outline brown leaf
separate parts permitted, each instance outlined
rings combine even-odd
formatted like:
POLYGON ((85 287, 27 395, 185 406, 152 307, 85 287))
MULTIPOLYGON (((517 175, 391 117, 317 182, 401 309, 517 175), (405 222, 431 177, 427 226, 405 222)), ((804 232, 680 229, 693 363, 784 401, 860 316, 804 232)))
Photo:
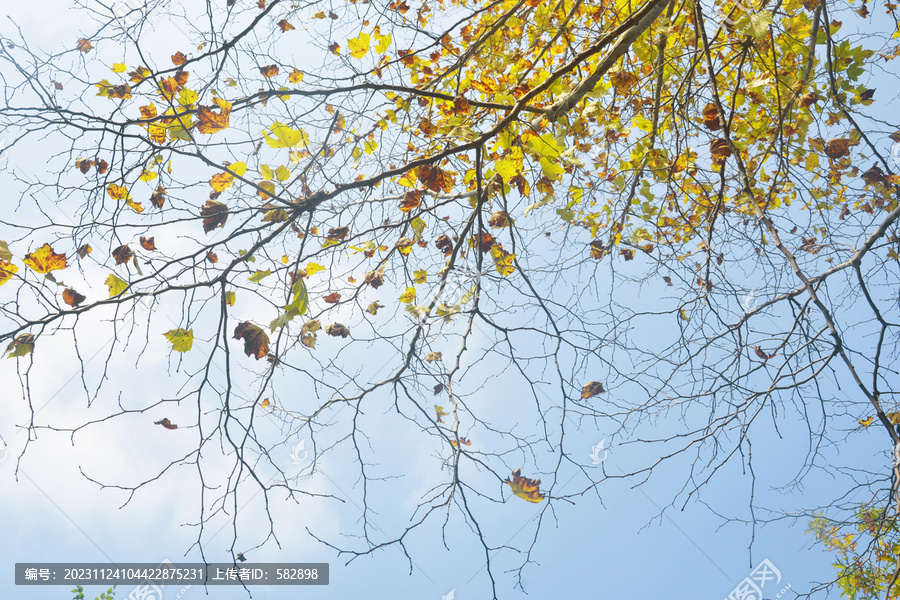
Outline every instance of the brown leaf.
POLYGON ((341 297, 341 294, 337 292, 333 292, 324 296, 323 299, 326 303, 330 303, 335 304, 339 302, 341 297))
POLYGON ((597 395, 605 392, 603 384, 595 381, 592 381, 585 384, 582 389, 581 395, 581 399, 586 399, 597 395))
POLYGON ((492 235, 486 232, 482 232, 477 238, 481 252, 490 252, 491 248, 495 245, 496 240, 492 235))
POLYGON ((887 185, 888 181, 884 173, 876 163, 871 168, 862 174, 862 179, 869 185, 879 184, 884 186, 887 185))
POLYGON ((758 344, 754 348, 756 355, 764 361, 775 357, 777 355, 774 353, 770 355, 765 352, 758 344))
POLYGON ((38 273, 45 274, 55 270, 61 270, 67 268, 67 262, 65 254, 56 254, 49 244, 46 243, 37 249, 25 255, 23 262, 30 268, 38 273))
POLYGON ((825 144, 824 151, 827 156, 832 159, 837 159, 849 155, 849 149, 850 139, 845 139, 836 138, 830 140, 825 144))
POLYGON ((435 241, 435 245, 438 249, 442 251, 445 256, 452 254, 453 243, 450 238, 446 235, 440 235, 435 241))
POLYGON ((281 19, 277 24, 280 28, 282 33, 286 33, 288 31, 293 30, 296 28, 285 19, 281 19))
POLYGON ((328 231, 327 239, 338 241, 342 241, 348 236, 349 232, 349 226, 343 226, 342 227, 332 228, 328 231))
POLYGON ((729 157, 732 156, 732 151, 726 140, 721 138, 717 138, 710 141, 710 151, 715 162, 722 162, 729 157))
POLYGON ((155 238, 153 237, 147 238, 141 235, 140 240, 140 244, 145 250, 152 251, 156 250, 155 243, 155 238))
POLYGON ((166 191, 160 183, 156 190, 152 194, 150 198, 151 204, 156 208, 161 209, 165 203, 165 199, 166 191))
POLYGON ((84 38, 80 38, 77 43, 76 49, 84 53, 89 52, 93 47, 90 41, 84 38))
POLYGON ((209 251, 206 258, 210 263, 214 264, 218 262, 218 258, 216 253, 209 251))
POLYGON ((601 240, 597 239, 589 243, 590 258, 598 260, 602 259, 605 253, 605 243, 601 240))
POLYGON ((154 424, 163 426, 165 428, 171 430, 175 430, 179 426, 173 423, 167 418, 163 418, 162 420, 154 422, 154 424))
POLYGON ((633 259, 635 255, 634 250, 630 249, 623 249, 619 251, 619 255, 624 256, 625 260, 629 261, 633 259))
POLYGON ((176 66, 181 66, 187 61, 187 57, 181 52, 179 51, 175 54, 171 56, 172 63, 176 66))
POLYGON ((384 283, 384 273, 380 271, 371 271, 366 274, 364 280, 365 283, 377 289, 384 283))
POLYGON ((79 247, 76 251, 80 258, 85 258, 85 256, 92 252, 92 247, 88 244, 84 244, 79 247))
POLYGON ((117 265, 124 264, 131 260, 133 256, 133 252, 128 245, 121 245, 113 250, 112 255, 115 259, 117 265))
POLYGON ((200 214, 203 218, 203 228, 205 233, 208 233, 214 229, 219 227, 223 227, 227 219, 229 211, 225 204, 209 199, 201 209, 200 214))
POLYGON ((327 325, 325 330, 327 334, 336 337, 340 337, 345 338, 349 336, 350 332, 348 328, 342 324, 338 323, 327 325))
POLYGON ((278 75, 279 71, 279 67, 275 64, 264 66, 259 68, 260 73, 266 78, 270 78, 278 75))
POLYGON ((539 490, 541 480, 527 478, 521 476, 521 469, 512 470, 512 482, 508 479, 504 481, 511 487, 514 494, 532 503, 539 503, 544 499, 539 490))
POLYGON ((444 385, 443 383, 439 383, 434 386, 434 395, 439 395, 444 389, 444 385))
POLYGON ((454 182, 452 177, 447 173, 438 167, 430 165, 424 165, 417 168, 416 173, 419 180, 431 191, 449 193, 452 191, 454 182))
POLYGON ((257 360, 267 355, 269 351, 269 338, 261 328, 248 322, 242 322, 236 328, 234 332, 234 339, 243 339, 244 343, 244 351, 246 355, 255 357, 257 360))
POLYGON ((65 303, 74 308, 79 306, 78 305, 82 302, 87 298, 72 288, 66 288, 63 292, 62 296, 65 303))
POLYGON ((504 228, 510 226, 510 221, 509 214, 505 211, 495 211, 491 216, 488 221, 489 225, 494 228, 504 228))
POLYGON ((398 208, 404 213, 408 213, 421 205, 421 201, 420 196, 420 192, 416 190, 406 192, 403 199, 400 202, 398 208))
POLYGON ((713 132, 722 128, 720 123, 718 110, 715 104, 711 103, 707 103, 704 108, 703 113, 704 125, 713 132))
POLYGON ((671 277, 667 276, 664 276, 663 278, 667 285, 667 286, 671 286, 673 285, 672 282, 671 277))

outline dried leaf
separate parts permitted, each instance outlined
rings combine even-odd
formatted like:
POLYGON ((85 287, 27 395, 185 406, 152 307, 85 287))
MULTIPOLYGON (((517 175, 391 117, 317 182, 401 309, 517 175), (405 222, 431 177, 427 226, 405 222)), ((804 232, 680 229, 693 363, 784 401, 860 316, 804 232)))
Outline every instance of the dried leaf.
POLYGON ((174 424, 167 418, 163 418, 162 420, 154 422, 155 425, 160 425, 169 430, 174 430, 178 428, 178 425, 174 424))
POLYGON ((511 487, 514 494, 527 501, 534 503, 540 503, 545 497, 540 493, 539 488, 541 481, 536 479, 532 479, 521 476, 521 469, 517 469, 512 472, 512 482, 508 479, 504 481, 511 487))
POLYGON ((345 338, 350 335, 349 329, 344 325, 339 323, 335 323, 327 326, 325 330, 327 334, 336 337, 340 337, 345 338))
POLYGON ((603 384, 595 381, 591 381, 583 385, 581 395, 581 399, 586 399, 597 395, 605 392, 603 384))
POLYGON ((80 303, 84 301, 86 297, 75 290, 69 287, 64 290, 62 294, 63 299, 65 303, 74 308, 77 308, 80 303))
POLYGON ((117 265, 126 263, 131 260, 134 255, 132 251, 128 245, 121 245, 113 250, 112 255, 115 259, 117 265))
POLYGON ((209 199, 201 209, 200 214, 203 219, 203 228, 205 233, 208 233, 214 229, 219 227, 223 227, 227 219, 229 211, 225 204, 209 199))
POLYGON ((67 262, 65 254, 59 254, 55 253, 50 245, 46 243, 33 252, 26 254, 23 261, 26 265, 38 273, 45 274, 52 271, 65 269, 67 266, 67 262))
POLYGON ((269 350, 269 338, 261 328, 249 322, 242 322, 236 328, 234 332, 234 339, 244 340, 244 351, 246 355, 255 357, 257 360, 265 356, 269 350))

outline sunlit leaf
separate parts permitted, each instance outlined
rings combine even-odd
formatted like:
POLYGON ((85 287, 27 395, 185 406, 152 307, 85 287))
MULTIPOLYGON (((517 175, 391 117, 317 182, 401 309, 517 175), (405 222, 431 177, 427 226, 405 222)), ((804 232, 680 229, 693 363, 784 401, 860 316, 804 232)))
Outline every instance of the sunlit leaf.
POLYGON ((68 266, 65 254, 58 254, 54 252, 50 244, 46 243, 33 252, 26 254, 23 260, 24 264, 33 270, 38 273, 44 274, 52 271, 65 269, 68 266))
POLYGON ((541 481, 536 479, 532 479, 521 476, 521 469, 517 469, 512 472, 512 480, 508 479, 504 481, 511 487, 514 494, 519 497, 529 502, 540 503, 545 497, 540 493, 539 488, 541 481))
POLYGON ((179 352, 187 352, 192 349, 193 339, 193 331, 179 328, 164 333, 165 337, 172 343, 172 350, 179 352))

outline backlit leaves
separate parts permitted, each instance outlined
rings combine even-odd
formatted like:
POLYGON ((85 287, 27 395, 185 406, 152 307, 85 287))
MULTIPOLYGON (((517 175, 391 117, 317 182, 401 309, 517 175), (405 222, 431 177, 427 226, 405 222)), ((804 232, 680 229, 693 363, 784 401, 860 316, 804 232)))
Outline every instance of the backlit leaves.
POLYGON ((26 254, 23 261, 25 265, 38 273, 45 274, 52 271, 65 269, 67 265, 66 255, 62 254, 58 254, 54 252, 50 244, 45 244, 33 252, 26 254))
POLYGON ((849 151, 850 139, 845 139, 836 138, 830 140, 825 144, 824 151, 827 156, 832 159, 838 159, 849 155, 849 151))
POLYGON ((200 106, 197 111, 197 116, 199 120, 197 124, 197 129, 200 133, 207 134, 212 134, 226 129, 229 125, 230 115, 232 104, 219 97, 214 97, 213 101, 217 106, 220 111, 216 112, 213 107, 207 106, 200 106))
POLYGON ((582 400, 592 397, 605 392, 603 384, 595 381, 592 381, 585 384, 582 389, 581 396, 582 400))
POLYGON ((501 245, 498 243, 491 247, 490 253, 494 261, 496 270, 501 276, 506 277, 510 275, 515 271, 514 262, 516 255, 508 252, 503 249, 501 245))
POLYGON ((359 37, 348 40, 348 46, 350 51, 350 55, 354 58, 359 59, 363 58, 369 52, 370 36, 368 33, 360 33, 359 37))
POLYGON ((302 130, 297 130, 276 121, 269 129, 272 135, 263 133, 268 145, 273 148, 296 148, 301 149, 306 147, 309 142, 306 132, 302 130))
POLYGON ((169 331, 163 334, 172 345, 172 350, 183 353, 191 350, 193 342, 193 330, 187 330, 180 328, 169 331))
POLYGON ((296 28, 285 19, 281 19, 277 24, 281 30, 282 34, 287 32, 295 29, 296 28))
POLYGON ((266 356, 269 351, 269 338, 261 328, 249 322, 243 322, 238 324, 234 332, 234 339, 240 340, 244 340, 244 351, 246 355, 255 357, 257 360, 266 356))
POLYGON ((259 68, 260 73, 266 78, 270 78, 278 75, 279 71, 279 67, 275 64, 264 66, 259 68))
POLYGON ((7 358, 11 358, 25 356, 33 352, 35 345, 35 335, 27 333, 23 333, 16 336, 8 345, 5 351, 9 353, 7 358))
POLYGON ((1 259, 0 260, 0 285, 2 285, 9 281, 18 271, 18 267, 11 262, 1 259))
POLYGON ((124 264, 131 260, 133 256, 133 252, 128 245, 121 245, 113 250, 112 255, 115 259, 116 265, 124 264))
POLYGON ((145 250, 152 251, 156 250, 155 243, 155 238, 153 237, 147 238, 141 235, 140 240, 140 244, 145 250))
POLYGON ((127 289, 129 284, 114 274, 110 274, 106 279, 104 283, 109 288, 109 297, 112 298, 122 293, 127 289))
POLYGON ((205 233, 208 233, 214 229, 224 226, 229 213, 228 207, 224 204, 213 200, 208 200, 201 209, 200 214, 203 219, 203 228, 205 233))
POLYGON ((421 182, 431 191, 449 193, 452 191, 454 183, 453 178, 439 167, 431 165, 424 165, 416 168, 416 175, 421 182))
POLYGON ((180 50, 171 56, 172 63, 176 66, 182 66, 187 60, 187 58, 180 50))
POLYGON ((517 469, 512 472, 512 480, 508 479, 504 481, 511 487, 513 494, 529 502, 540 503, 545 497, 540 493, 539 488, 541 481, 537 479, 532 479, 521 476, 521 469, 517 469))
POLYGON ((76 49, 84 53, 89 52, 93 47, 92 43, 88 39, 80 38, 77 42, 76 49))
POLYGON ((76 309, 80 303, 84 301, 86 297, 75 290, 69 287, 64 290, 62 294, 62 298, 66 304, 76 309))
POLYGON ((408 191, 400 202, 398 209, 404 213, 408 213, 421 205, 420 192, 414 190, 412 191, 408 191))

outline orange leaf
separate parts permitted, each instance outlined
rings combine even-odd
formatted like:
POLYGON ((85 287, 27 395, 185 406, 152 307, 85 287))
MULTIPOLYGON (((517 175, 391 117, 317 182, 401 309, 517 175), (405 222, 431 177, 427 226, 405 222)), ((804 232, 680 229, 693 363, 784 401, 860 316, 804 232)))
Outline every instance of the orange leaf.
POLYGON ((759 345, 754 346, 754 350, 757 356, 763 360, 767 360, 776 356, 776 354, 774 353, 770 355, 763 351, 759 345))
POLYGON ((279 72, 279 67, 275 64, 264 66, 259 68, 260 72, 264 77, 269 78, 276 76, 279 72))
POLYGON ((219 112, 214 112, 213 107, 205 106, 198 107, 197 116, 199 120, 197 128, 200 133, 207 134, 212 134, 227 128, 229 125, 229 120, 232 104, 220 98, 214 98, 213 100, 219 107, 219 112))
POLYGON ((539 503, 545 498, 539 492, 540 480, 532 479, 521 476, 521 469, 517 469, 512 472, 512 482, 508 479, 504 481, 511 487, 514 494, 532 503, 539 503))
POLYGON ((234 334, 234 339, 243 339, 244 343, 244 351, 247 356, 254 356, 257 360, 267 355, 269 348, 269 338, 261 328, 248 322, 242 322, 236 328, 234 334))
POLYGON ((703 112, 704 124, 707 128, 713 131, 721 129, 721 123, 720 123, 718 110, 715 104, 711 103, 707 103, 704 108, 703 112))
POLYGON ((109 196, 113 199, 118 200, 127 199, 129 194, 127 188, 113 183, 110 183, 107 188, 107 192, 109 196))
POLYGON ((187 57, 181 52, 179 51, 175 54, 171 56, 172 63, 176 66, 181 66, 187 61, 187 57))
POLYGON ((160 209, 164 206, 165 200, 166 191, 160 183, 155 191, 151 196, 150 201, 153 206, 160 209))
POLYGON ((78 306, 82 302, 87 298, 76 291, 72 288, 66 288, 62 295, 64 301, 70 306, 74 308, 78 306))
POLYGON ((228 207, 224 204, 209 199, 201 209, 200 214, 203 218, 203 224, 204 232, 207 233, 218 227, 223 227, 228 217, 228 207))
POLYGON ((430 165, 424 165, 417 168, 416 173, 418 179, 424 183, 429 190, 436 192, 442 191, 446 193, 451 193, 454 182, 452 177, 447 173, 438 167, 430 165))
POLYGON ((408 213, 418 207, 421 203, 419 191, 408 191, 400 202, 398 209, 404 213, 408 213))
POLYGON ((285 19, 281 19, 277 24, 281 29, 282 33, 295 29, 296 28, 285 19))
POLYGON ((156 250, 155 243, 155 238, 153 237, 147 238, 141 235, 140 240, 140 244, 145 250, 152 251, 156 250))
POLYGON ((849 148, 850 140, 846 139, 837 139, 832 139, 827 142, 824 147, 824 151, 827 156, 832 159, 837 159, 849 155, 849 148))
POLYGON ((167 418, 164 418, 161 420, 153 423, 157 425, 161 425, 167 429, 174 430, 178 428, 178 425, 174 424, 167 418))
POLYGON ((323 300, 327 303, 338 303, 341 297, 341 294, 337 292, 333 292, 323 297, 323 300))
POLYGON ((76 49, 84 53, 86 53, 92 49, 93 47, 91 43, 88 39, 80 38, 77 43, 76 49))
POLYGON ((581 395, 581 399, 586 399, 597 395, 605 392, 603 384, 595 381, 592 381, 587 383, 583 386, 581 395))
POLYGON ((270 400, 267 398, 260 403, 260 405, 261 407, 266 408, 270 406, 270 400))
POLYGON ((338 241, 341 241, 345 239, 349 233, 349 226, 342 226, 344 227, 330 228, 327 237, 327 239, 338 241))
POLYGON ((33 270, 39 273, 48 273, 52 271, 65 269, 67 265, 65 254, 56 254, 50 245, 46 243, 34 252, 25 255, 23 262, 33 270))

